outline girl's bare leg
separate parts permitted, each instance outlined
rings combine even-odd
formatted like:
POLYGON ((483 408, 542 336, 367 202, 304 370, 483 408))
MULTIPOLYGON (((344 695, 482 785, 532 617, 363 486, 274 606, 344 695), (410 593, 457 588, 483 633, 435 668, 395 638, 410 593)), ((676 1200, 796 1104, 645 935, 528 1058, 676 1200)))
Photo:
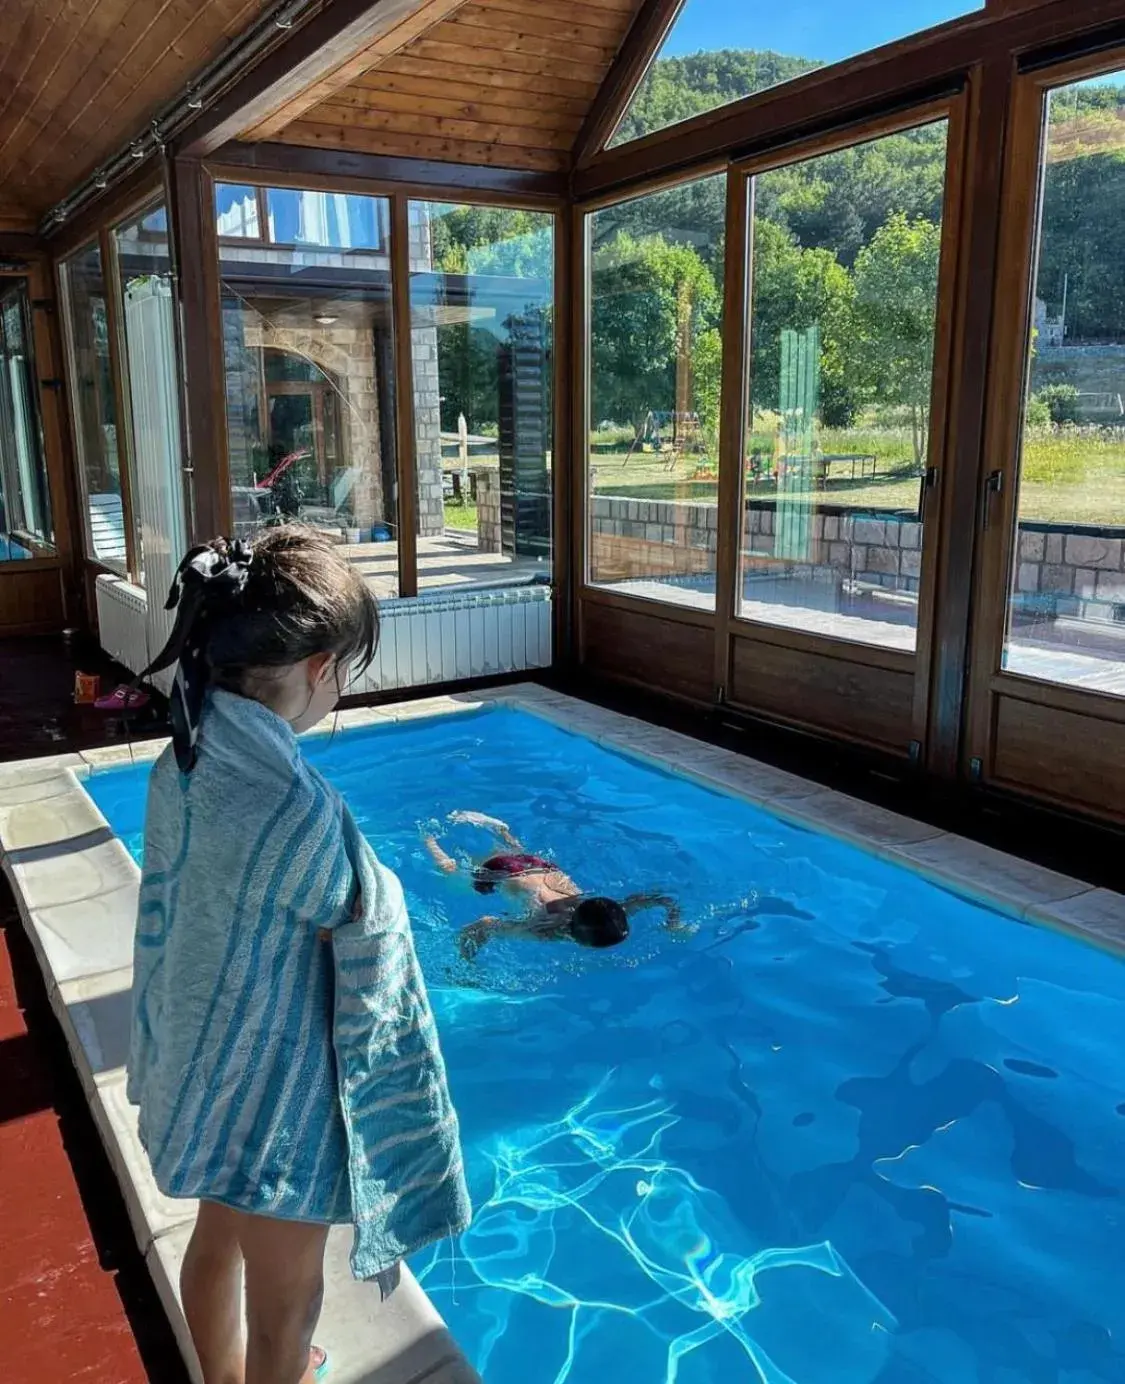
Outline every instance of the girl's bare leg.
POLYGON ((312 1384, 314 1377, 310 1361, 310 1347, 323 1299, 323 1261, 328 1227, 239 1214, 240 1242, 246 1270, 246 1301, 248 1336, 244 1384, 312 1384))
POLYGON ((195 1227, 181 1267, 181 1295, 185 1316, 202 1370, 204 1384, 245 1384, 245 1360, 241 1326, 242 1260, 239 1226, 244 1217, 215 1203, 201 1201, 195 1227))

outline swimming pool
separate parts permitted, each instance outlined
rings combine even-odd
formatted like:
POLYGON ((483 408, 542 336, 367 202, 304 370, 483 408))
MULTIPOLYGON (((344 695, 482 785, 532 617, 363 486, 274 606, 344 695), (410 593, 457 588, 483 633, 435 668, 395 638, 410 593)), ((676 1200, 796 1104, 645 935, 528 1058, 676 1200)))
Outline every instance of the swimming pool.
MULTIPOLYGON (((405 882, 460 1112, 477 1219, 458 1244, 421 1256, 414 1269, 487 1384, 714 1384, 762 1379, 767 1384, 1116 1384, 1125 1376, 1125 1143, 1120 1037, 1125 1031, 1125 967, 1111 956, 964 901, 895 866, 690 782, 631 761, 520 712, 503 709, 310 741, 309 756, 342 788, 381 855, 405 882), (415 823, 467 807, 505 817, 531 850, 554 857, 589 891, 673 891, 698 931, 681 941, 642 918, 625 947, 606 953, 497 941, 470 967, 456 958, 454 930, 483 912, 479 896, 432 871, 415 823)), ((131 848, 139 848, 144 768, 93 775, 87 788, 131 848)), ((477 853, 488 841, 473 828, 450 829, 446 848, 477 853)))

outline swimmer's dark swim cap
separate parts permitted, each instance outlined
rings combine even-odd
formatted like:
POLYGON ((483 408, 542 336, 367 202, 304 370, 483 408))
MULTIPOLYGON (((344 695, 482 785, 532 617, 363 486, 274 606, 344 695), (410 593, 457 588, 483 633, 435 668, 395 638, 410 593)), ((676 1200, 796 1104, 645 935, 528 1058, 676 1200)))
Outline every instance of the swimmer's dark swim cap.
POLYGON ((583 900, 577 905, 571 915, 570 929, 573 939, 581 945, 593 948, 606 948, 618 945, 626 940, 629 934, 629 923, 623 906, 618 902, 608 898, 596 897, 583 900))

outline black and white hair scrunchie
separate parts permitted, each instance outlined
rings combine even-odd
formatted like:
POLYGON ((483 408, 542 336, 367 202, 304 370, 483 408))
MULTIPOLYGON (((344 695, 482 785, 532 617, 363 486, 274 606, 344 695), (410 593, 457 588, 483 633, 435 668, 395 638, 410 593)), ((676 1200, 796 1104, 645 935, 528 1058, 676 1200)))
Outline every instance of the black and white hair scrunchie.
POLYGON ((174 752, 181 772, 189 773, 195 764, 199 726, 209 674, 207 655, 208 623, 215 615, 225 614, 236 608, 248 581, 254 555, 252 546, 244 540, 221 539, 190 549, 176 571, 164 609, 178 611, 168 643, 154 661, 139 675, 138 681, 177 664, 169 707, 174 752))

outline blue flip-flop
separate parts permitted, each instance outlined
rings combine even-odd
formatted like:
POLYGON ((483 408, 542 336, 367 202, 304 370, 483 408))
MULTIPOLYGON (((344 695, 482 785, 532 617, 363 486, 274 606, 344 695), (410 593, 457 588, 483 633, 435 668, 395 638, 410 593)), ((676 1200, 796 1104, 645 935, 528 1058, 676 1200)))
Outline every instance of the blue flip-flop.
POLYGON ((314 1377, 318 1380, 325 1378, 327 1376, 329 1368, 329 1362, 327 1352, 320 1347, 314 1346, 311 1352, 319 1352, 322 1357, 319 1364, 314 1366, 314 1377))

